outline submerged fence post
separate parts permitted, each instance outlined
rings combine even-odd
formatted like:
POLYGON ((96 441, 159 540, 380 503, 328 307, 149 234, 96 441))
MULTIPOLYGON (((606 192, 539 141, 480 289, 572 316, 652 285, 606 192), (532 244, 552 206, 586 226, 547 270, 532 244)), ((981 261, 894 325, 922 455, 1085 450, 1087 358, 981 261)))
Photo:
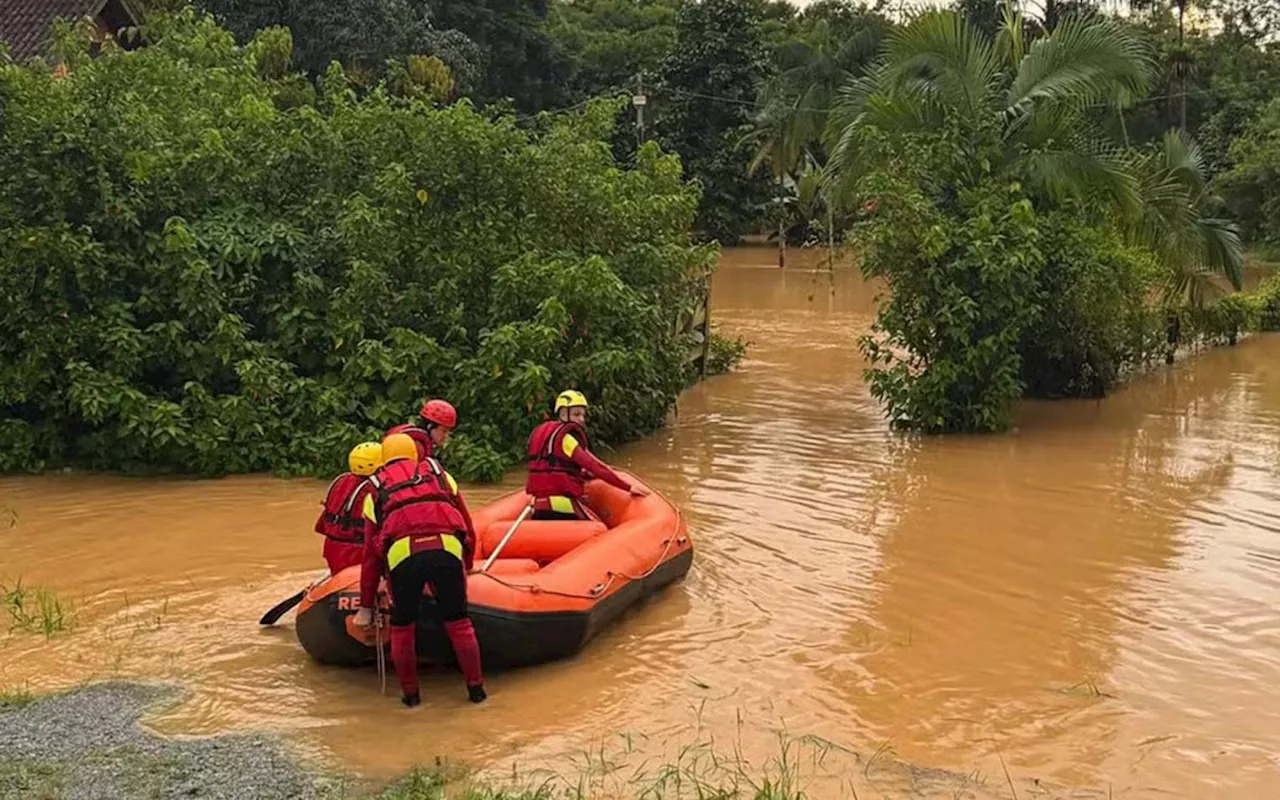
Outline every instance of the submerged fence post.
POLYGON ((702 300, 703 306, 703 338, 701 352, 701 377, 704 381, 707 377, 710 336, 710 308, 711 274, 704 276, 704 287, 702 300))
POLYGON ((702 340, 693 344, 684 356, 684 364, 692 364, 700 379, 705 379, 708 372, 710 335, 711 331, 710 320, 710 292, 711 274, 703 275, 702 286, 698 300, 691 311, 687 313, 682 311, 675 316, 674 331, 677 335, 692 333, 700 335, 702 340))

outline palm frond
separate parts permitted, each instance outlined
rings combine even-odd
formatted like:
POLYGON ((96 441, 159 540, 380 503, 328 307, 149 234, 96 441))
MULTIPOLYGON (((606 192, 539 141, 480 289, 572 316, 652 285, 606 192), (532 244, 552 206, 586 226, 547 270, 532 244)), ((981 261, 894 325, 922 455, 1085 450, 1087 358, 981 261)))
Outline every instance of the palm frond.
POLYGON ((810 160, 796 182, 796 193, 797 201, 803 208, 811 209, 815 206, 823 187, 824 177, 822 170, 810 160))
POLYGON ((1031 149, 1060 146, 1067 141, 1076 137, 1085 125, 1084 118, 1079 107, 1063 104, 1045 104, 1034 113, 1010 121, 1004 132, 1006 140, 1019 143, 1031 149))
POLYGON ((1118 209, 1122 218, 1138 220, 1142 213, 1142 201, 1138 183, 1123 152, 1119 149, 1093 147, 1081 136, 1075 136, 1051 148, 1028 151, 1013 161, 1012 168, 1031 189, 1055 201, 1076 200, 1101 202, 1100 208, 1118 209))
POLYGON ((835 52, 833 60, 838 67, 845 70, 851 70, 865 66, 875 61, 883 45, 883 32, 868 25, 860 29, 852 36, 840 43, 835 52))
POLYGON ((1081 106, 1114 99, 1121 90, 1135 97, 1145 92, 1152 70, 1153 63, 1149 49, 1140 39, 1116 21, 1104 18, 1071 16, 1065 18, 1050 35, 1035 42, 1021 62, 1005 99, 1006 113, 1012 116, 1030 113, 1031 107, 1041 102, 1068 103, 1081 106))
POLYGON ((1024 15, 1021 10, 1015 9, 1012 4, 1004 4, 1002 11, 1002 24, 997 34, 996 47, 1001 61, 1016 68, 1025 56, 1024 26, 1023 28, 1024 15))
POLYGON ((1242 274, 1244 249, 1240 239, 1238 226, 1232 221, 1219 218, 1201 218, 1197 221, 1198 235, 1202 242, 1201 264, 1208 270, 1225 275, 1231 284, 1238 292, 1242 287, 1242 274))
POLYGON ((1238 291, 1242 285, 1243 249, 1237 226, 1231 221, 1207 215, 1203 157, 1195 141, 1178 130, 1164 135, 1159 145, 1136 158, 1133 164, 1144 206, 1141 224, 1130 230, 1130 236, 1152 249, 1170 272, 1165 292, 1166 299, 1181 299, 1200 306, 1210 292, 1217 291, 1211 279, 1221 274, 1238 291))
POLYGON ((1160 153, 1164 168, 1172 177, 1183 185, 1192 193, 1198 193, 1203 187, 1207 171, 1203 155, 1197 143, 1187 134, 1179 129, 1171 129, 1165 133, 1161 140, 1160 153))
POLYGON ((890 91, 916 94, 925 99, 957 108, 971 118, 978 117, 988 108, 999 77, 998 63, 992 43, 961 15, 951 10, 925 12, 889 38, 885 55, 887 66, 885 87, 890 91))
POLYGON ((755 175, 761 167, 767 165, 774 180, 781 180, 793 170, 803 148, 803 144, 796 135, 796 110, 792 104, 773 103, 758 111, 755 127, 742 139, 742 144, 753 145, 753 154, 748 165, 748 175, 755 175))
POLYGON ((852 78, 837 90, 836 100, 827 116, 826 125, 822 138, 825 147, 831 155, 829 161, 837 161, 837 154, 852 149, 857 126, 861 124, 866 110, 869 98, 876 93, 882 82, 882 75, 879 69, 869 75, 852 78))
POLYGON ((830 107, 830 93, 827 87, 814 83, 797 99, 794 123, 794 135, 805 144, 816 141, 821 138, 830 107))
POLYGON ((1157 156, 1147 155, 1132 161, 1131 171, 1138 181, 1138 189, 1143 202, 1143 217, 1140 225, 1133 231, 1137 238, 1156 251, 1172 253, 1183 252, 1194 248, 1187 238, 1193 229, 1197 214, 1186 185, 1170 174, 1157 156))
POLYGON ((1215 273, 1207 269, 1184 265, 1174 265, 1164 283, 1161 294, 1165 303, 1172 304, 1183 303, 1196 308, 1204 307, 1210 297, 1219 297, 1226 293, 1217 282, 1215 273))
POLYGON ((792 40, 782 45, 777 51, 777 59, 781 68, 781 75, 786 76, 808 69, 819 57, 818 48, 803 40, 792 40))

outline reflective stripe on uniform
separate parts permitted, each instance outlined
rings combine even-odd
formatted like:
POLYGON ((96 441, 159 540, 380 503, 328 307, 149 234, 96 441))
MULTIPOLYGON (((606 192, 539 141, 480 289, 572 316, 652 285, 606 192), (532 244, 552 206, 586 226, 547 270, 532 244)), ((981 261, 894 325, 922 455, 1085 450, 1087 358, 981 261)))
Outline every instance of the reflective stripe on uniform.
POLYGON ((411 546, 409 538, 403 538, 394 542, 388 550, 387 555, 387 560, 389 568, 393 570, 411 554, 411 546))
POLYGON ((567 456, 571 459, 574 452, 580 444, 575 437, 570 434, 565 434, 562 440, 562 448, 567 456))
POLYGON ((456 536, 445 534, 440 537, 445 550, 456 557, 461 561, 463 560, 463 547, 462 543, 456 536))
POLYGON ((577 512, 573 502, 571 498, 564 496, 549 496, 548 500, 551 510, 559 513, 576 514, 577 512))
POLYGON ((435 538, 439 539, 444 550, 462 561, 463 557, 463 546, 458 538, 450 534, 443 534, 438 536, 414 537, 407 537, 396 540, 388 549, 387 556, 387 561, 389 569, 393 570, 412 554, 412 541, 417 540, 426 540, 435 538))
POLYGON ((363 516, 371 522, 377 523, 373 494, 370 493, 365 496, 363 503, 362 512, 363 516))
POLYGON ((360 482, 352 492, 344 506, 342 513, 349 517, 356 498, 362 492, 366 483, 369 483, 369 479, 367 478, 360 482))

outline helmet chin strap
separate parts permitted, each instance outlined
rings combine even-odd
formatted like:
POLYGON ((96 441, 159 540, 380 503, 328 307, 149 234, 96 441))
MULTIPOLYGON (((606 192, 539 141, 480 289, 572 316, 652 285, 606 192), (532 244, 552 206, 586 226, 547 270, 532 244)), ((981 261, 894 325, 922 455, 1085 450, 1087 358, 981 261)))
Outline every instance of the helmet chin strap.
MULTIPOLYGON (((436 429, 441 427, 441 424, 428 420, 424 420, 424 428, 430 436, 436 429)), ((445 443, 437 443, 433 435, 431 438, 432 448, 443 448, 445 443)))

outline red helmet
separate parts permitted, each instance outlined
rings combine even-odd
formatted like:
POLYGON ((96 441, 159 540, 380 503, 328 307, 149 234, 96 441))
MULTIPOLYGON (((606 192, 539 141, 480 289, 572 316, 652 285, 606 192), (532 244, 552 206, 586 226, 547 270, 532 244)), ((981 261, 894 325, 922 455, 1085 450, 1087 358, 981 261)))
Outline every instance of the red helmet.
POLYGON ((450 429, 456 426, 457 420, 457 414, 455 408, 449 403, 443 400, 433 399, 425 402, 420 412, 420 416, 425 420, 450 429))

